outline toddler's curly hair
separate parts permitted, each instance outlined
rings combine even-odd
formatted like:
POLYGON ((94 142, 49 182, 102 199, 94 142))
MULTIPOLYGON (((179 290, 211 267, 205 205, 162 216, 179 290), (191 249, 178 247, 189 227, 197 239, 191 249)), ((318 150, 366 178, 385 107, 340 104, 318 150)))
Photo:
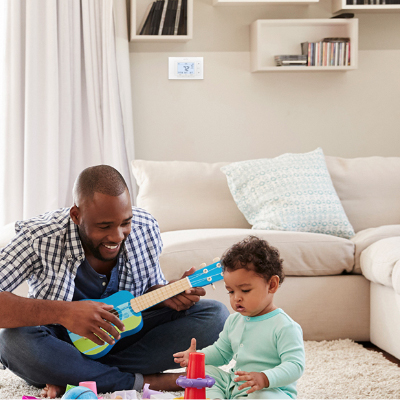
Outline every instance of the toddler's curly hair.
POLYGON ((285 276, 284 274, 282 265, 283 261, 280 257, 279 251, 274 247, 269 245, 267 241, 261 239, 252 235, 235 244, 222 255, 221 262, 224 271, 233 271, 242 268, 253 271, 264 278, 268 282, 273 275, 277 275, 279 278, 279 285, 283 282, 285 276))

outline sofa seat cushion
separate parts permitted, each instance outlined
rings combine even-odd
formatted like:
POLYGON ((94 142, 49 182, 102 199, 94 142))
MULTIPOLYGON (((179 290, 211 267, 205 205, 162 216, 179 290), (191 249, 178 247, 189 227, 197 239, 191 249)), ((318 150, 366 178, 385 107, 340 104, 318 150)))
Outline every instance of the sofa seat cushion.
POLYGON ((365 229, 356 233, 357 234, 350 239, 355 245, 355 260, 354 273, 361 274, 362 272, 360 262, 360 257, 362 252, 374 243, 382 239, 391 237, 400 236, 400 225, 386 225, 375 228, 371 228, 365 229))
POLYGON ((354 245, 350 240, 329 235, 299 232, 275 231, 248 229, 194 229, 165 232, 161 234, 164 246, 160 259, 161 267, 167 280, 177 279, 188 269, 194 265, 197 269, 201 263, 211 264, 214 258, 219 257, 231 246, 249 235, 254 235, 266 240, 279 250, 283 261, 285 275, 302 276, 315 276, 338 275, 345 271, 351 272, 354 264, 354 245))
POLYGON ((371 245, 361 253, 360 262, 363 275, 372 282, 393 288, 400 295, 400 236, 382 239, 376 242, 371 245))

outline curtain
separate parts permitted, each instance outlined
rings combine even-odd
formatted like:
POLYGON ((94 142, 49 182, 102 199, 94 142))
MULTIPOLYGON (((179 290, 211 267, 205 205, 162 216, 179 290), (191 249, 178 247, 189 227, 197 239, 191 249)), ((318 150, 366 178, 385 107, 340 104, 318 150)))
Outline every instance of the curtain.
POLYGON ((126 180, 133 196, 129 165, 133 157, 133 130, 126 4, 125 0, 8 0, 6 43, 6 80, 5 84, 6 102, 4 125, 5 131, 0 151, 2 165, 1 188, 0 226, 19 219, 29 218, 47 211, 72 205, 72 187, 75 179, 81 170, 89 166, 100 164, 108 164, 119 170, 126 180))

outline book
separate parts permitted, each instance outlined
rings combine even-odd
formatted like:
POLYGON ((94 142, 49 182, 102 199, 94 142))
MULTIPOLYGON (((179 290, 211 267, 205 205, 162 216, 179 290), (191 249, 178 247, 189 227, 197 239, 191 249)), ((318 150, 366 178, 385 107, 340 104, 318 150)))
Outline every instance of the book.
POLYGON ((182 0, 181 8, 180 19, 178 29, 178 35, 186 35, 187 33, 187 0, 182 0))
POLYGON ((155 5, 156 2, 153 2, 150 8, 150 10, 144 23, 142 29, 141 29, 139 34, 142 35, 146 35, 150 34, 150 29, 152 17, 154 13, 155 5))
POLYGON ((166 23, 165 29, 163 33, 163 34, 168 35, 172 35, 174 34, 175 20, 176 16, 177 0, 168 0, 170 1, 170 5, 167 10, 166 23))
POLYGON ((164 3, 161 16, 160 23, 158 31, 158 35, 162 35, 163 34, 163 30, 168 4, 172 0, 164 0, 164 3))
POLYGON ((305 55, 276 55, 275 57, 274 55, 275 62, 277 66, 294 66, 298 65, 303 66, 307 66, 307 56, 305 55))
POLYGON ((178 0, 177 5, 176 15, 175 22, 174 31, 174 35, 177 35, 178 33, 178 29, 179 25, 180 17, 181 8, 182 0, 178 0))
POLYGON ((156 3, 151 23, 150 35, 156 35, 158 34, 158 30, 161 18, 162 10, 164 2, 164 0, 157 0, 156 3))
POLYGON ((149 4, 143 17, 141 23, 138 28, 136 33, 140 35, 143 29, 145 24, 148 19, 149 15, 154 3, 150 3, 152 4, 149 4))

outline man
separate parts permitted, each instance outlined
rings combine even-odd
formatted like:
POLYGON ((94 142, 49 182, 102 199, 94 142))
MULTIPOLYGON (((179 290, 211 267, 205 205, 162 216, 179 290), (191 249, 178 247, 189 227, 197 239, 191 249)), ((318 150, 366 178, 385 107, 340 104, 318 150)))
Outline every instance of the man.
MULTIPOLYGON (((72 344, 66 330, 88 338, 101 346, 105 342, 113 344, 113 340, 105 331, 117 339, 121 338, 116 328, 123 332, 123 323, 110 311, 114 306, 99 302, 77 300, 105 298, 120 290, 128 290, 135 297, 167 284, 159 265, 162 244, 158 224, 150 214, 141 209, 132 207, 128 189, 122 176, 113 167, 102 165, 85 169, 78 177, 73 188, 74 206, 59 210, 16 224, 17 236, 0 252, 0 329, 0 352, 0 363, 36 387, 43 387, 42 396, 52 398, 62 394, 67 384, 77 385, 81 381, 96 381, 99 392, 112 392, 118 390, 142 389, 145 382, 155 390, 179 390, 175 382, 178 374, 163 374, 159 372, 176 366, 172 356, 195 336, 203 348, 216 340, 229 313, 225 306, 215 301, 198 299, 205 294, 204 288, 195 288, 166 300, 158 306, 143 312, 144 326, 140 331, 117 342, 110 352, 95 361, 82 354, 72 344), (29 298, 20 297, 10 293, 25 279, 29 284, 29 298)), ((193 267, 182 276, 187 276, 194 272, 193 267)))

